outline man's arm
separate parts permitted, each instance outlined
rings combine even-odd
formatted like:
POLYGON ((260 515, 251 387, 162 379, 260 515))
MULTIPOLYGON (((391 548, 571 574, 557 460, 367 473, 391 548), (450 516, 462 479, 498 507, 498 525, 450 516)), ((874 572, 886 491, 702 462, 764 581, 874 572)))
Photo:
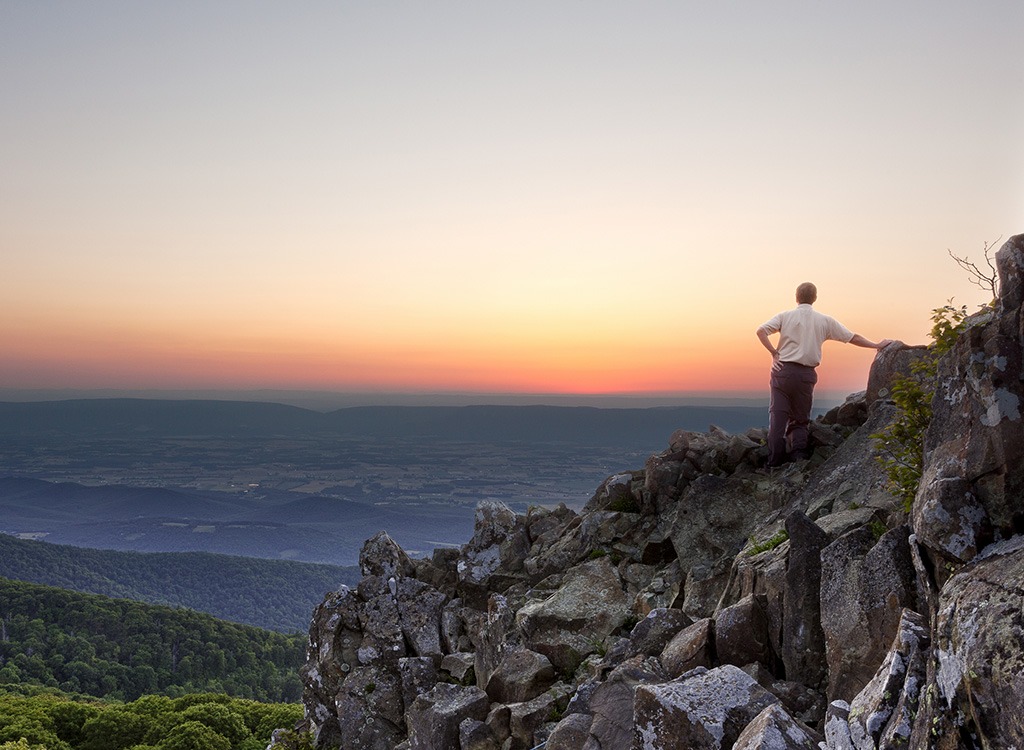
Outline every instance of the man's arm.
POLYGON ((763 327, 758 328, 756 334, 761 343, 772 356, 773 360, 773 369, 779 366, 779 351, 774 347, 769 339, 769 332, 763 327))
POLYGON ((879 350, 894 342, 892 340, 884 339, 877 343, 871 341, 859 334, 854 334, 848 343, 861 347, 879 350))

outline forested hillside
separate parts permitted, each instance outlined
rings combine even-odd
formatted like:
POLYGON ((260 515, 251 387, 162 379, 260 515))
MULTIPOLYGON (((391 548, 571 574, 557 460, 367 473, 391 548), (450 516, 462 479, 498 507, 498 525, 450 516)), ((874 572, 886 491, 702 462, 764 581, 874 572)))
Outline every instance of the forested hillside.
POLYGON ((163 750, 264 750, 275 728, 291 729, 303 716, 300 704, 268 704, 211 694, 194 694, 174 699, 164 696, 147 696, 126 704, 92 701, 45 693, 26 695, 0 692, 0 748, 63 750, 119 750, 135 747, 159 748, 163 750))
POLYGON ((0 683, 36 684, 94 696, 131 700, 150 693, 180 695, 191 692, 223 692, 233 696, 271 702, 297 702, 301 689, 297 671, 304 658, 305 635, 287 635, 223 621, 191 610, 155 606, 0 578, 0 683))
POLYGON ((341 583, 354 584, 358 579, 358 570, 335 566, 194 552, 170 553, 142 553, 91 549, 24 540, 0 533, 0 576, 13 579, 113 597, 132 599, 153 604, 188 607, 227 620, 283 632, 305 632, 308 628, 310 614, 326 591, 337 589, 341 583))

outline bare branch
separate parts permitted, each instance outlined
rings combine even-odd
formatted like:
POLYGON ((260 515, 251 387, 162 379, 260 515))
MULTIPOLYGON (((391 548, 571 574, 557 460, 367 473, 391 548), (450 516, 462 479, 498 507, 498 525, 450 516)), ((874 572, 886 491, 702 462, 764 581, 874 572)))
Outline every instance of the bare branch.
POLYGON ((947 252, 960 268, 967 272, 970 282, 982 290, 990 292, 994 301, 998 296, 998 272, 991 254, 991 250, 1002 237, 991 243, 984 242, 983 255, 987 271, 981 268, 966 256, 960 257, 947 248, 947 252))

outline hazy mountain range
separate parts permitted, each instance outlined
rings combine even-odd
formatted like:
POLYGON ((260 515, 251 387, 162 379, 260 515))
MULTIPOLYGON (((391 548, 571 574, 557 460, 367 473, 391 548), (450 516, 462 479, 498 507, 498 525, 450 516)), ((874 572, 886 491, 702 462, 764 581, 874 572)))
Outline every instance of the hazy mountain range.
POLYGON ((581 507, 607 475, 641 466, 647 456, 662 449, 677 428, 703 431, 712 423, 735 433, 766 422, 763 407, 710 405, 610 409, 558 406, 362 406, 322 412, 284 404, 214 400, 80 399, 42 402, 0 402, 0 531, 62 544, 144 552, 196 551, 342 565, 355 565, 362 542, 383 529, 413 554, 426 554, 439 545, 462 545, 472 534, 474 509, 482 499, 498 500, 521 512, 531 505, 581 507))

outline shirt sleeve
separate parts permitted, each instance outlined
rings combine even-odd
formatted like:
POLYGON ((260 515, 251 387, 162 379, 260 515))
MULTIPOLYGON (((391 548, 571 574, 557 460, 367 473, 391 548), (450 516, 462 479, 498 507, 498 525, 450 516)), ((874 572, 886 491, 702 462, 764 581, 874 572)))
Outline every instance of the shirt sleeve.
POLYGON ((761 325, 758 330, 770 334, 778 333, 781 329, 781 314, 777 314, 769 320, 761 325))
POLYGON ((855 334, 834 318, 828 317, 827 339, 839 341, 843 343, 849 343, 855 334))

